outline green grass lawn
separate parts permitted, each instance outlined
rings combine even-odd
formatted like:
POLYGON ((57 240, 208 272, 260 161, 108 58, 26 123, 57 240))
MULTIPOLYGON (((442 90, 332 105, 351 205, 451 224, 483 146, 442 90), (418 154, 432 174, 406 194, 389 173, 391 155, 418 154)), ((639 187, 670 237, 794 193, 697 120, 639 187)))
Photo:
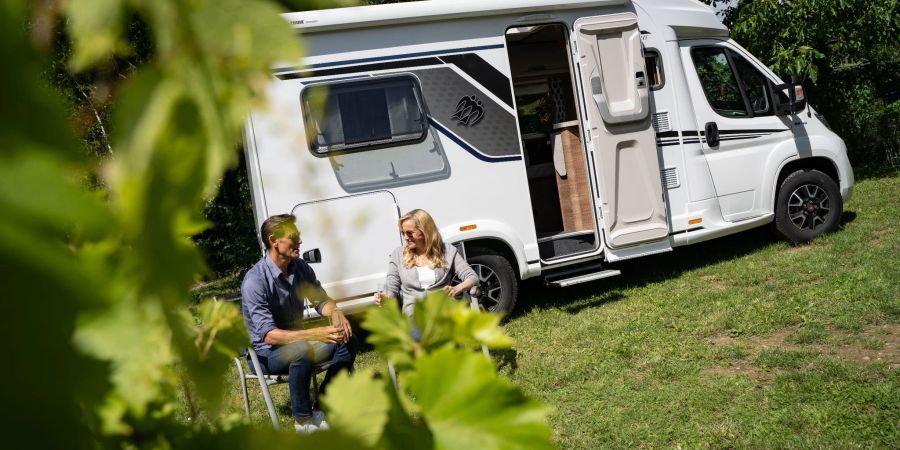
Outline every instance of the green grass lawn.
MULTIPOLYGON (((764 228, 678 249, 671 253, 618 264, 623 276, 564 289, 545 288, 539 283, 527 283, 521 289, 517 309, 504 327, 517 340, 515 350, 494 353, 499 369, 525 390, 555 408, 549 420, 560 448, 648 447, 653 448, 900 448, 900 241, 897 223, 900 218, 900 175, 860 180, 846 209, 841 231, 796 247, 774 239, 764 228)), ((265 409, 257 388, 252 390, 254 423, 267 424, 265 409)), ((289 411, 286 386, 273 388, 285 425, 289 411)), ((236 381, 227 398, 230 412, 242 411, 236 381)), ((361 355, 359 366, 379 366, 377 355, 370 351, 361 355)))

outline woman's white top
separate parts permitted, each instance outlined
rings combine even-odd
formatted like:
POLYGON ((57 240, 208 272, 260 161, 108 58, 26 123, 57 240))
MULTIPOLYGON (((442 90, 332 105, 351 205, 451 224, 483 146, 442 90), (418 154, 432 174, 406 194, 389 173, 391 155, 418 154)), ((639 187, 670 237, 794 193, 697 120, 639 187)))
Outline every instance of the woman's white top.
POLYGON ((416 267, 417 272, 419 281, 422 288, 427 288, 433 285, 436 281, 436 277, 435 270, 428 267, 416 267))

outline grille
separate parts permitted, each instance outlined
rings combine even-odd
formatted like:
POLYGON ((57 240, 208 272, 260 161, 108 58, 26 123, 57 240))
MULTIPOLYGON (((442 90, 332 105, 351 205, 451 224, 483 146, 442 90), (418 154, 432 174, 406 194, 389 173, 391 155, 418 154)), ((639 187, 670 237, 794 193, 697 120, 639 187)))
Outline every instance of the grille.
POLYGON ((669 115, 667 111, 664 111, 653 114, 651 119, 652 125, 657 133, 663 132, 670 131, 669 115))
POLYGON ((678 175, 677 168, 671 167, 663 170, 663 180, 667 189, 672 189, 676 188, 680 186, 680 181, 678 175))

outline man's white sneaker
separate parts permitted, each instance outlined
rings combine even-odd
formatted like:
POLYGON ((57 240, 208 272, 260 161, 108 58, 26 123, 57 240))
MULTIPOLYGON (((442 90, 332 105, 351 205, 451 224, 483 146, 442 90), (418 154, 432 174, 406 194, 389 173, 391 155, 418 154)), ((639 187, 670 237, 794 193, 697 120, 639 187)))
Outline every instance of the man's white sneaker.
POLYGON ((306 434, 310 434, 322 430, 320 427, 313 423, 312 419, 309 419, 304 422, 300 423, 294 422, 294 428, 297 433, 306 434))
POLYGON ((314 410, 310 422, 314 424, 321 430, 327 430, 330 428, 328 423, 326 420, 324 412, 320 410, 314 410))

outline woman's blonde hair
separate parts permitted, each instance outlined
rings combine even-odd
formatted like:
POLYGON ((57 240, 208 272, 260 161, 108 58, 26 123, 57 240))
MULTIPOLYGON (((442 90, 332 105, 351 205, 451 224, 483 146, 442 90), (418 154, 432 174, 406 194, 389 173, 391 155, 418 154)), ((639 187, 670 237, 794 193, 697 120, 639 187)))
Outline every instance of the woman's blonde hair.
MULTIPOLYGON (((436 268, 448 266, 444 254, 444 243, 435 223, 430 214, 421 209, 415 209, 400 217, 398 225, 402 234, 402 225, 405 221, 410 220, 414 223, 417 229, 424 235, 425 245, 425 255, 430 264, 436 268)), ((403 254, 404 254, 403 263, 405 267, 410 268, 415 266, 415 259, 416 255, 408 247, 404 247, 403 254)))

